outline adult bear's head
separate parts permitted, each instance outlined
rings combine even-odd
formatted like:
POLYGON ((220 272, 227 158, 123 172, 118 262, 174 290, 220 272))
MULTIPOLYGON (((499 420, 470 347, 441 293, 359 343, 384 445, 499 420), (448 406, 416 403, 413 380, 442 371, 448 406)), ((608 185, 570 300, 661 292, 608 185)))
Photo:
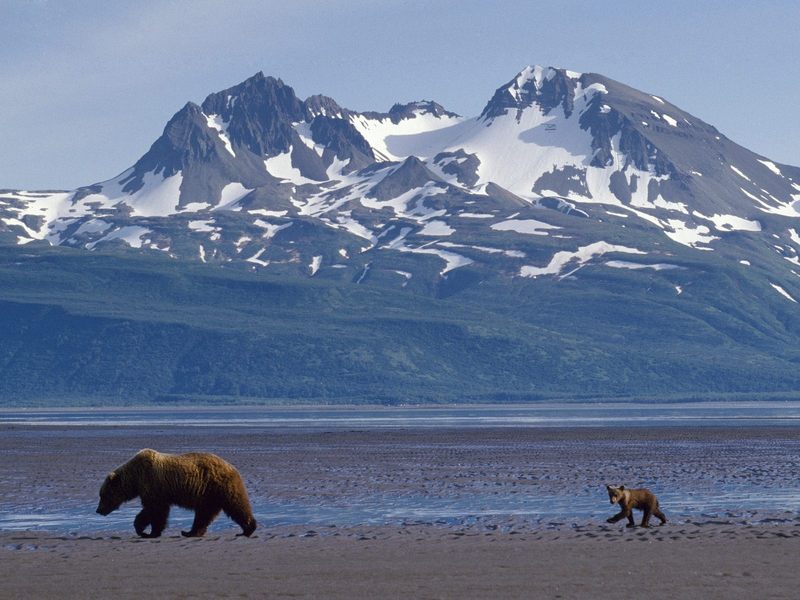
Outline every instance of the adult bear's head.
POLYGON ((127 490, 121 475, 116 472, 111 472, 106 478, 101 487, 100 492, 100 500, 96 512, 104 516, 109 514, 120 507, 122 503, 136 497, 127 490))

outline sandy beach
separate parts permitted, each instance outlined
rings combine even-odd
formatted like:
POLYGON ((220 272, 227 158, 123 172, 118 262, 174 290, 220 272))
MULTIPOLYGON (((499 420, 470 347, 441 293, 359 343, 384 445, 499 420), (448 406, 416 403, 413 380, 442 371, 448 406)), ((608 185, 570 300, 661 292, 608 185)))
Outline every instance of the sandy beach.
POLYGON ((288 431, 277 429, 218 428, 146 429, 131 427, 44 427, 4 426, 0 434, 0 595, 4 598, 168 597, 423 598, 595 598, 601 593, 654 598, 795 598, 800 581, 796 566, 800 542, 800 522, 793 493, 800 469, 800 431, 790 428, 497 429, 288 431), (236 538, 237 527, 222 515, 203 539, 183 539, 178 531, 191 515, 176 510, 162 539, 137 539, 131 526, 136 501, 106 519, 94 514, 99 486, 105 474, 143 446, 173 452, 201 449, 215 452, 234 463, 243 473, 260 525, 253 539, 236 538), (663 527, 629 529, 604 522, 615 511, 604 494, 605 482, 647 486, 657 492, 670 522, 663 527))
POLYGON ((72 538, 45 534, 5 533, 0 536, 0 564, 3 598, 59 597, 64 598, 220 597, 363 598, 597 598, 602 592, 625 598, 796 598, 800 580, 796 567, 800 541, 800 525, 743 529, 716 525, 682 527, 669 525, 650 531, 601 532, 485 533, 421 526, 399 529, 386 527, 360 528, 322 535, 304 530, 280 530, 248 539, 234 538, 233 533, 189 541, 173 535, 157 540, 141 540, 128 536, 80 536, 72 538))

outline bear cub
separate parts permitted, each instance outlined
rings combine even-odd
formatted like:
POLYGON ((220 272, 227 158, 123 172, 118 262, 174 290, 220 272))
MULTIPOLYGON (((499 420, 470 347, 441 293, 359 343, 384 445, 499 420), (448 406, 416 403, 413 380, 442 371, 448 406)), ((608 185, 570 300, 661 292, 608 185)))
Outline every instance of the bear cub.
POLYGON ((650 490, 644 488, 636 489, 628 489, 623 485, 617 487, 606 485, 611 504, 619 504, 622 509, 619 513, 607 519, 607 523, 614 523, 624 518, 628 519, 627 527, 635 527, 634 518, 632 512, 633 508, 644 511, 641 523, 641 527, 649 527, 649 522, 651 515, 655 515, 660 520, 662 525, 668 521, 660 509, 658 499, 650 490))
POLYGON ((208 453, 167 454, 148 449, 143 449, 107 476, 100 490, 100 500, 96 512, 105 516, 117 509, 125 502, 137 497, 141 499, 142 509, 134 519, 134 528, 140 537, 156 538, 161 535, 166 526, 171 506, 175 505, 195 511, 194 521, 190 530, 181 532, 184 537, 199 537, 204 535, 208 527, 221 511, 227 515, 242 528, 242 533, 237 535, 251 536, 257 526, 243 481, 237 469, 216 455, 208 453))

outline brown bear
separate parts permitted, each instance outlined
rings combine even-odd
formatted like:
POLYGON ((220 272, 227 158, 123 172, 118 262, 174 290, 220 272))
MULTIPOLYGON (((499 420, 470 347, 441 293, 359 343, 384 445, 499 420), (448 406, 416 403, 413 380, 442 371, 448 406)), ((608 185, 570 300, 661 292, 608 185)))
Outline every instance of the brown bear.
POLYGON ((122 503, 140 496, 142 509, 134 519, 134 528, 140 537, 158 538, 166 526, 170 509, 173 504, 196 512, 190 531, 181 531, 184 537, 198 537, 203 535, 221 510, 243 529, 240 535, 250 536, 257 527, 244 484, 237 469, 216 455, 208 453, 190 453, 178 455, 162 453, 149 449, 142 449, 128 461, 110 473, 100 488, 100 500, 96 512, 104 516, 119 508, 122 503))
POLYGON ((626 489, 624 485, 617 487, 606 485, 611 504, 619 503, 622 511, 606 520, 609 523, 614 523, 622 519, 627 517, 628 521, 627 527, 635 527, 634 518, 632 512, 634 508, 643 511, 643 516, 641 524, 642 527, 649 527, 649 522, 651 514, 656 516, 660 520, 662 525, 668 521, 659 507, 659 503, 655 495, 649 490, 644 488, 636 489, 626 489))

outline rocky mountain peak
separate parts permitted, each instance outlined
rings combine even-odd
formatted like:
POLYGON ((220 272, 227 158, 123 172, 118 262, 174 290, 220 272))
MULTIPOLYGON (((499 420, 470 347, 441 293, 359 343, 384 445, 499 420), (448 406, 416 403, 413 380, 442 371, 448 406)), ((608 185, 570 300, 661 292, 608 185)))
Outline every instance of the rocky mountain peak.
POLYGON ((227 135, 234 148, 241 146, 260 156, 269 156, 288 151, 292 139, 291 123, 304 120, 306 116, 306 106, 296 95, 292 88, 279 79, 264 76, 260 71, 254 76, 235 86, 208 96, 202 104, 202 110, 205 115, 217 117, 225 126, 227 135))
POLYGON ((388 115, 392 122, 397 123, 404 119, 409 119, 414 118, 418 115, 430 114, 436 117, 459 117, 459 115, 446 109, 436 102, 428 100, 422 100, 403 104, 399 103, 394 104, 389 111, 388 115))
POLYGON ((307 115, 307 120, 311 120, 315 117, 319 115, 336 118, 342 118, 342 116, 350 112, 343 108, 333 99, 325 95, 317 94, 309 97, 305 100, 305 104, 307 115))
POLYGON ((545 114, 557 106, 561 105, 567 118, 572 113, 576 86, 580 81, 582 74, 563 69, 535 65, 526 67, 507 83, 499 87, 482 112, 480 118, 491 119, 505 114, 510 110, 519 112, 536 104, 545 114))

